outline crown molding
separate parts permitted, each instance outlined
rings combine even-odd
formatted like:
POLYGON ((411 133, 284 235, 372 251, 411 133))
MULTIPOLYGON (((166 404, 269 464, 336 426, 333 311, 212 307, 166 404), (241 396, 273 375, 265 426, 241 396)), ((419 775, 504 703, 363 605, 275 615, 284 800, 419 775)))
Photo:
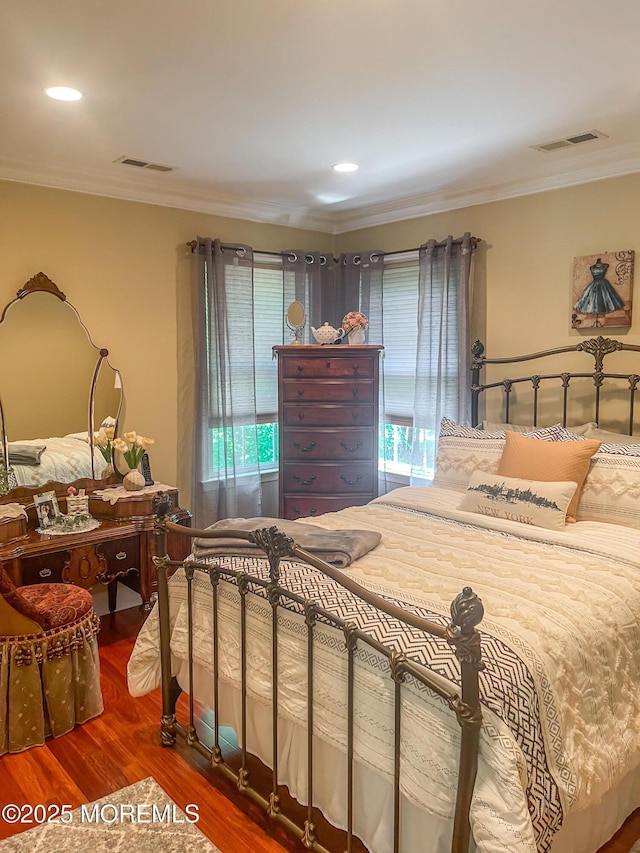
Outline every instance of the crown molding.
POLYGON ((569 162, 568 156, 540 155, 554 158, 545 166, 547 174, 524 180, 516 178, 508 181, 480 183, 447 189, 344 210, 326 208, 308 209, 252 199, 248 200, 199 189, 170 177, 146 173, 133 175, 93 174, 62 168, 35 168, 23 163, 0 159, 0 179, 155 205, 188 210, 212 215, 339 235, 347 232, 435 214, 471 206, 554 190, 599 180, 640 172, 640 144, 631 144, 578 155, 574 151, 569 162))
POLYGON ((444 212, 461 208, 559 189, 614 177, 640 172, 640 145, 635 143, 609 149, 603 152, 573 156, 571 160, 572 170, 567 170, 567 160, 554 161, 555 171, 528 180, 516 179, 504 182, 488 182, 447 190, 426 193, 419 195, 344 211, 335 211, 333 215, 334 234, 338 234, 444 212))
POLYGON ((174 182, 173 186, 161 185, 163 176, 145 173, 133 177, 93 174, 59 168, 35 168, 13 161, 0 159, 0 180, 4 180, 113 198, 186 210, 218 216, 329 233, 333 233, 333 215, 327 211, 308 210, 260 200, 247 200, 212 192, 204 192, 187 184, 174 182))

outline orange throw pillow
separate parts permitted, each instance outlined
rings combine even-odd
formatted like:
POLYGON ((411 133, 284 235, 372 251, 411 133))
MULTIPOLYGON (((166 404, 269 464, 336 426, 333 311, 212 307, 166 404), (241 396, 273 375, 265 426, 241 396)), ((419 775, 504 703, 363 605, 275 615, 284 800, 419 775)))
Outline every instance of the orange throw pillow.
POLYGON ((514 477, 547 482, 572 481, 577 483, 577 489, 567 509, 567 521, 574 521, 582 488, 590 466, 591 457, 597 452, 601 442, 594 440, 548 442, 533 438, 527 438, 518 433, 506 431, 505 436, 505 447, 500 460, 497 474, 509 477, 514 477))

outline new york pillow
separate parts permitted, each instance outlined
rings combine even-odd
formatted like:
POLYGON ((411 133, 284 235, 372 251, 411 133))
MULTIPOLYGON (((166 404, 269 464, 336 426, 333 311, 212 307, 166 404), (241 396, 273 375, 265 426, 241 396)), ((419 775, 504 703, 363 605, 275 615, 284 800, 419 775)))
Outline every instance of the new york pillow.
POLYGON ((577 489, 577 483, 570 481, 547 482, 516 478, 476 471, 472 475, 464 498, 460 505, 460 509, 499 519, 504 519, 518 523, 555 530, 561 530, 565 527, 567 508, 577 489))

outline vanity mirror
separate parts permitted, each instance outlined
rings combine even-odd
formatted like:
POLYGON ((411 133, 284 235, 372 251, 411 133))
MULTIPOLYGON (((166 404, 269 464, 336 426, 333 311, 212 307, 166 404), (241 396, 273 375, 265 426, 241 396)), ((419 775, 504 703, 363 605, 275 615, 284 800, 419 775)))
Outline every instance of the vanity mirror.
POLYGON ((76 309, 68 302, 64 293, 43 273, 39 273, 22 287, 0 315, 0 432, 2 443, 2 460, 13 469, 16 478, 12 485, 39 488, 50 482, 70 483, 83 478, 98 480, 105 474, 106 461, 93 445, 93 434, 106 419, 116 425, 124 401, 120 373, 109 364, 107 350, 95 346, 76 309))
POLYGON ((287 326, 293 333, 294 337, 290 344, 298 345, 301 344, 301 333, 306 321, 305 309, 302 303, 295 301, 289 304, 287 312, 286 319, 287 326))

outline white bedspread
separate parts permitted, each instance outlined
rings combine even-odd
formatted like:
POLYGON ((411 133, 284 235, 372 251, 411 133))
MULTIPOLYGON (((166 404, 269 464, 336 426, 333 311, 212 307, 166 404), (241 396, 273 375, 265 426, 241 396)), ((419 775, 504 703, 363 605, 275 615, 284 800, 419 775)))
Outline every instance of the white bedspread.
MULTIPOLYGON (((454 596, 468 584, 483 598, 486 616, 480 628, 487 633, 486 650, 502 642, 524 662, 534 682, 548 770, 565 813, 598 801, 605 792, 640 762, 640 532, 592 522, 569 525, 559 533, 459 511, 460 494, 439 489, 401 488, 365 507, 356 507, 313 519, 321 527, 374 529, 383 533, 382 544, 348 568, 347 573, 378 593, 445 615, 454 596)), ((541 844, 540 830, 534 831, 524 793, 531 769, 512 731, 492 709, 493 696, 485 695, 479 772, 472 811, 473 834, 479 850, 495 853, 536 850, 549 848, 549 833, 541 844)), ((403 713, 403 766, 408 768, 402 793, 412 805, 445 811, 454 792, 429 779, 434 763, 455 780, 456 723, 449 711, 419 691, 409 690, 403 713)), ((358 714, 358 759, 367 767, 387 767, 391 746, 382 700, 389 694, 388 680, 361 666, 358 689, 366 699, 367 713, 358 714)), ((319 658, 317 732, 331 742, 340 744, 345 729, 332 679, 345 668, 327 641, 319 658)), ((292 615, 284 616, 281 635, 289 646, 283 713, 295 721, 304 721, 306 685, 303 664, 307 644, 292 615)), ((142 629, 129 664, 129 687, 134 696, 150 691, 160 683, 156 611, 142 629)), ((268 609, 258 603, 251 613, 251 675, 262 675, 252 689, 255 700, 266 703, 270 692, 268 657, 258 638, 268 647, 268 609)), ((238 622, 233 589, 223 593, 223 678, 238 683, 238 622)), ((172 582, 173 652, 178 670, 186 655, 184 579, 177 575, 172 582)), ((203 579, 195 595, 198 628, 195 653, 199 666, 210 669, 210 617, 207 612, 208 580, 203 579)), ((490 679, 485 678, 482 689, 490 690, 490 679)))
MULTIPOLYGON (((87 442, 70 437, 49 437, 30 440, 21 440, 19 444, 33 446, 42 445, 46 447, 38 465, 12 465, 18 485, 38 487, 52 481, 66 483, 82 478, 92 478, 90 449, 87 442)), ((94 465, 96 478, 100 477, 106 463, 99 450, 94 447, 94 465)))

